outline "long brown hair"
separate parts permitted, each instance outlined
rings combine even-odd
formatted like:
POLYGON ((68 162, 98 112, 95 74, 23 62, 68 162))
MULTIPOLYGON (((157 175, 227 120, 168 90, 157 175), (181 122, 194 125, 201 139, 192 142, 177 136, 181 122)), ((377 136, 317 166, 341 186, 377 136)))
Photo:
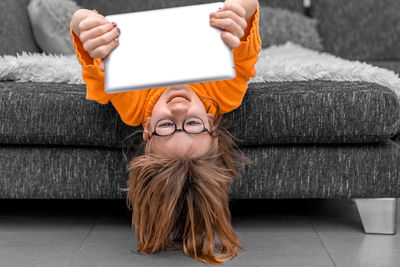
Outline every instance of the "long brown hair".
POLYGON ((217 104, 217 114, 212 124, 211 135, 213 139, 213 144, 207 154, 195 159, 180 158, 172 159, 151 153, 151 140, 145 144, 145 154, 132 159, 126 168, 129 173, 128 189, 123 190, 128 192, 126 201, 129 208, 133 208, 132 215, 132 226, 135 227, 138 246, 138 252, 151 253, 162 251, 183 249, 184 253, 195 259, 208 264, 218 265, 237 256, 237 252, 242 249, 240 242, 231 225, 231 216, 228 203, 229 185, 238 174, 237 166, 249 163, 248 159, 241 153, 235 144, 233 136, 221 125, 221 118, 217 104), (215 244, 214 240, 216 234, 221 243, 215 244))

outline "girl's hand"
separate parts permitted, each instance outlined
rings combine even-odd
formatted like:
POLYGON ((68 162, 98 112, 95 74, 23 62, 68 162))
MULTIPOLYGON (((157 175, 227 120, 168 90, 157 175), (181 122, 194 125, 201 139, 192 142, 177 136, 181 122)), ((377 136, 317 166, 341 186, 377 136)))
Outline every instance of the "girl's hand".
POLYGON ((107 57, 113 49, 117 47, 119 43, 118 37, 120 34, 120 30, 115 23, 111 23, 107 21, 104 17, 94 12, 89 12, 80 22, 78 25, 79 37, 83 45, 83 47, 89 54, 93 58, 100 58, 102 59, 99 66, 100 70, 104 72, 104 64, 103 59, 107 57))
POLYGON ((226 44, 232 49, 237 48, 240 44, 240 39, 244 36, 247 23, 245 18, 246 12, 244 8, 240 5, 233 2, 225 2, 224 7, 216 12, 210 13, 210 25, 214 27, 218 28, 222 30, 221 37, 226 44))

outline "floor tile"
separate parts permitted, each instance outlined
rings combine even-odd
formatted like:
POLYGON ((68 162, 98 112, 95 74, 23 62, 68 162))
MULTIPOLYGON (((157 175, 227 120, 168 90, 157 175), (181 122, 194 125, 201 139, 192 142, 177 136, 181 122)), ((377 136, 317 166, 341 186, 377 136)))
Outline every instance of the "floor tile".
POLYGON ((131 228, 130 223, 125 217, 112 217, 108 216, 98 220, 95 227, 86 241, 84 246, 74 260, 72 266, 94 266, 98 267, 127 266, 167 266, 203 266, 205 265, 192 260, 181 251, 162 252, 149 255, 150 254, 137 253, 137 246, 135 230, 131 228))
MULTIPOLYGON (((263 208, 252 206, 253 208, 243 208, 250 202, 236 203, 232 211, 232 225, 243 247, 243 251, 239 251, 238 256, 224 264, 224 266, 304 266, 333 266, 333 265, 308 219, 302 215, 301 208, 291 213, 285 213, 279 210, 277 202, 271 203, 260 201, 252 204, 260 204, 263 208), (268 206, 275 207, 268 211, 268 206)), ((203 266, 205 265, 188 257, 182 251, 166 252, 160 252, 153 255, 136 253, 137 247, 135 232, 130 226, 130 221, 127 217, 109 216, 100 219, 74 261, 72 266, 203 266)), ((289 206, 282 205, 282 210, 294 209, 293 201, 289 206)))
MULTIPOLYGON (((297 200, 234 200, 230 202, 233 227, 244 249, 233 259, 226 262, 223 266, 294 266, 298 267, 307 266, 380 266, 399 266, 400 258, 400 235, 365 235, 355 204, 350 200, 297 200)), ((8 202, 0 199, 0 266, 128 266, 204 266, 204 264, 190 258, 181 251, 163 252, 152 254, 138 254, 135 232, 131 227, 131 215, 127 208, 124 200, 90 201, 42 201, 8 202)))
POLYGON ((245 218, 240 222, 236 221, 233 225, 234 229, 242 243, 244 250, 240 253, 238 257, 232 260, 232 265, 226 266, 246 266, 250 261, 252 266, 334 266, 308 220, 302 217, 298 218, 266 216, 264 219, 259 219, 255 220, 250 218, 245 218))
POLYGON ((50 215, 46 216, 24 215, 0 216, 0 266, 15 266, 22 267, 27 266, 31 267, 40 266, 67 266, 87 236, 94 224, 93 219, 75 218, 69 216, 65 217, 54 217, 50 215))
MULTIPOLYGON (((347 216, 341 216, 344 214, 338 211, 338 207, 334 208, 327 212, 330 216, 323 217, 314 215, 309 217, 328 252, 338 267, 371 267, 375 266, 380 267, 398 267, 400 260, 400 235, 391 235, 365 234, 355 204, 350 201, 339 204, 343 210, 354 211, 352 216, 350 211, 347 216)), ((400 226, 398 220, 398 230, 400 226)))
MULTIPOLYGON (((91 212, 93 205, 89 202, 74 200, 28 200, 22 199, 12 200, 0 199, 0 266, 14 266, 19 267, 68 266, 72 259, 82 245, 94 226, 98 214, 91 212)), ((95 202, 100 205, 103 202, 95 202)))

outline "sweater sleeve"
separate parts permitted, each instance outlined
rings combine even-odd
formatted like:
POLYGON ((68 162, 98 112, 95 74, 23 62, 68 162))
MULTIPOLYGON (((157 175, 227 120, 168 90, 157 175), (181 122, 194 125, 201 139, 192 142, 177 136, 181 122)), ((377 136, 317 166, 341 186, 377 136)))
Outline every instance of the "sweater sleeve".
POLYGON ((86 99, 90 100, 94 100, 102 104, 107 104, 112 96, 111 94, 106 94, 104 91, 104 73, 99 70, 99 64, 101 59, 97 58, 94 59, 90 57, 89 53, 83 48, 83 45, 79 38, 72 30, 72 26, 71 24, 70 31, 74 49, 78 60, 82 67, 82 76, 84 81, 86 85, 86 99))
POLYGON ((257 8, 251 19, 250 24, 251 26, 250 31, 245 41, 241 41, 239 47, 233 50, 233 54, 235 63, 236 77, 230 80, 225 80, 213 82, 202 83, 201 85, 207 93, 207 95, 217 101, 220 107, 220 113, 227 113, 239 107, 248 87, 247 83, 251 77, 255 77, 256 75, 255 65, 258 59, 258 54, 261 49, 261 39, 259 33, 259 4, 257 4, 257 8))
POLYGON ((107 94, 104 90, 104 73, 99 68, 100 58, 93 59, 83 47, 83 45, 79 38, 72 30, 72 25, 70 31, 73 43, 73 46, 79 62, 82 67, 82 76, 86 86, 86 99, 95 101, 101 104, 106 104, 111 101, 114 107, 119 114, 123 122, 132 126, 136 126, 142 123, 145 111, 145 102, 149 90, 142 90, 119 93, 107 94))

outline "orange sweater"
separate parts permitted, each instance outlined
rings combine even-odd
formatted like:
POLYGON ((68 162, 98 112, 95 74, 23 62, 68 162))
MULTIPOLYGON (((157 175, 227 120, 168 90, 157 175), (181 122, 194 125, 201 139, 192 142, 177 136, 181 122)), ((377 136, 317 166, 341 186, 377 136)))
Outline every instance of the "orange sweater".
MULTIPOLYGON (((104 93, 104 73, 99 70, 100 58, 93 59, 83 47, 82 43, 72 30, 70 30, 76 54, 79 61, 82 66, 82 71, 83 79, 87 86, 86 99, 90 100, 94 100, 102 104, 106 104, 111 102, 121 117, 122 121, 129 125, 136 126, 142 124, 143 128, 147 117, 151 116, 153 107, 167 87, 156 88, 134 91, 110 94, 104 93)), ((220 104, 220 113, 227 113, 239 107, 246 91, 248 87, 247 83, 250 78, 256 76, 255 65, 258 59, 258 54, 261 48, 261 40, 259 34, 259 4, 255 13, 252 18, 250 32, 245 41, 241 41, 240 46, 233 50, 233 54, 235 63, 236 75, 235 79, 193 84, 187 84, 198 96, 207 96, 215 100, 220 104)), ((200 98, 203 102, 207 110, 215 115, 216 109, 209 101, 200 98)))

